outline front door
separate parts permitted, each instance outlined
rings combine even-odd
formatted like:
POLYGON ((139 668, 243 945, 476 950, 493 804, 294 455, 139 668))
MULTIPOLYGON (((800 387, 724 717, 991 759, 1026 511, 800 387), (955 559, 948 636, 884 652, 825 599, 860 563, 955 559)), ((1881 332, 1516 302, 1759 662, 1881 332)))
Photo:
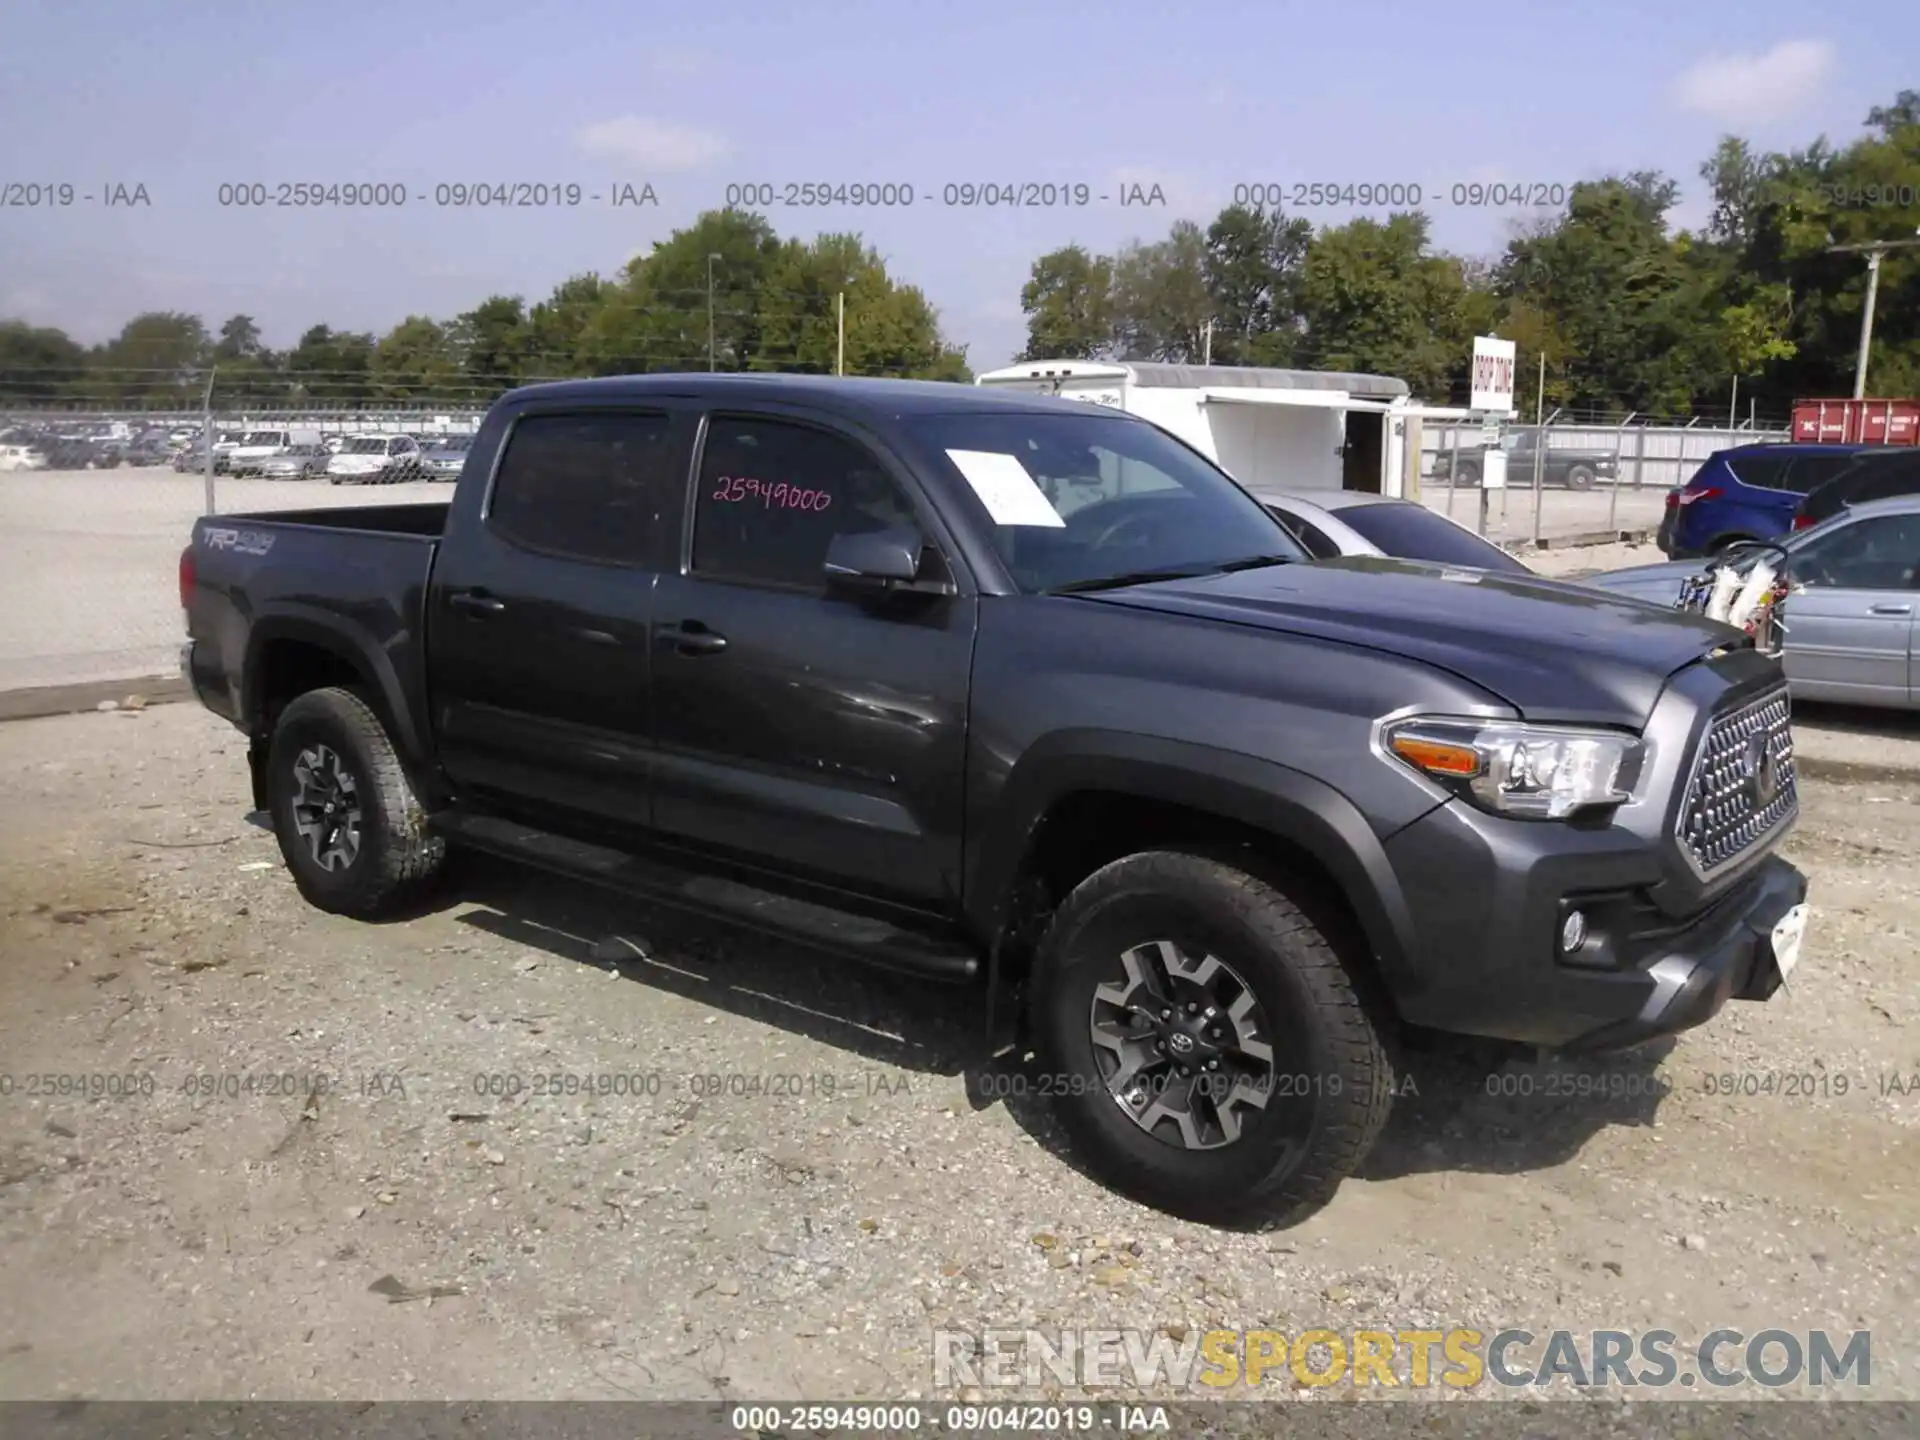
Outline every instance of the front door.
POLYGON ((861 438, 799 416, 716 414, 709 419, 694 488, 683 572, 661 577, 654 619, 655 826, 669 838, 929 909, 950 908, 958 892, 968 689, 977 608, 966 579, 933 538, 935 529, 906 472, 861 438), (958 595, 877 598, 827 588, 823 562, 834 534, 912 525, 929 539, 925 562, 960 582, 958 595))
POLYGON ((512 425, 483 511, 456 506, 435 567, 428 609, 429 679, 441 765, 458 786, 495 801, 524 802, 544 815, 556 806, 590 820, 644 828, 650 817, 648 740, 649 624, 657 573, 676 557, 679 511, 695 417, 692 411, 649 407, 523 414, 512 425))
POLYGON ((1911 660, 1916 606, 1920 599, 1920 514, 1863 515, 1812 538, 1792 550, 1790 577, 1796 588, 1786 602, 1783 618, 1786 634, 1784 664, 1796 694, 1813 699, 1897 706, 1907 705, 1912 694, 1911 660))

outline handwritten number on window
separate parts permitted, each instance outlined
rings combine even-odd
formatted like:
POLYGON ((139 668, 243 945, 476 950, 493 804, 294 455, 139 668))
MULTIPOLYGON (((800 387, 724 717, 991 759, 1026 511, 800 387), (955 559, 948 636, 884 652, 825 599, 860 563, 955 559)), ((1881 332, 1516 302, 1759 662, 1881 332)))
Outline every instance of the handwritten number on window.
POLYGON ((786 482, 763 481, 755 478, 720 476, 716 490, 709 497, 714 501, 729 503, 758 502, 768 509, 823 511, 830 506, 832 498, 829 492, 791 485, 786 482))

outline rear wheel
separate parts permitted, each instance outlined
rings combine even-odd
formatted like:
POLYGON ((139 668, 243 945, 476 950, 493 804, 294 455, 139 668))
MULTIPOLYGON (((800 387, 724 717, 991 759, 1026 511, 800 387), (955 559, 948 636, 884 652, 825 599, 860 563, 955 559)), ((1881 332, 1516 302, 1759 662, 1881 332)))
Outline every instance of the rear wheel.
POLYGON ((1056 914, 1041 949, 1034 992, 1033 1033, 1060 1122, 1091 1169, 1116 1189, 1173 1214, 1216 1223, 1296 1220, 1324 1204, 1362 1162, 1390 1111, 1394 1081, 1384 1044, 1347 971, 1325 936, 1279 888, 1221 861, 1187 853, 1149 851, 1107 865, 1076 888, 1056 914))
POLYGON ((418 895, 438 874, 445 862, 445 842, 427 828, 426 816, 382 723, 362 697, 346 689, 328 688, 301 694, 281 713, 268 750, 268 797, 275 831, 285 861, 303 898, 323 911, 371 918, 396 908, 418 895))
POLYGON ((1480 481, 1480 468, 1476 462, 1461 460, 1453 471, 1453 484, 1470 487, 1478 485, 1480 481))
POLYGON ((1592 468, 1584 465, 1575 465, 1569 469, 1566 482, 1569 489, 1583 491, 1591 489, 1595 481, 1595 473, 1592 468))

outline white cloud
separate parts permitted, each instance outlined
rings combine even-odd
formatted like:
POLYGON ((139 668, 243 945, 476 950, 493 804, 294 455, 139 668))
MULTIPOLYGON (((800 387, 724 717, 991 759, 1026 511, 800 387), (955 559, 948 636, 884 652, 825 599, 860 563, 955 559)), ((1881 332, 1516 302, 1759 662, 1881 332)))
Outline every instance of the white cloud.
POLYGON ((732 149, 726 138, 716 133, 644 117, 627 115, 585 126, 574 136, 578 145, 590 155, 629 163, 646 171, 695 170, 730 155, 732 149))
POLYGON ((1816 39, 1783 41, 1764 53, 1742 53, 1708 57, 1686 70, 1675 83, 1674 98, 1680 106, 1726 124, 1736 125, 1791 118, 1817 96, 1834 68, 1835 52, 1831 42, 1816 39))

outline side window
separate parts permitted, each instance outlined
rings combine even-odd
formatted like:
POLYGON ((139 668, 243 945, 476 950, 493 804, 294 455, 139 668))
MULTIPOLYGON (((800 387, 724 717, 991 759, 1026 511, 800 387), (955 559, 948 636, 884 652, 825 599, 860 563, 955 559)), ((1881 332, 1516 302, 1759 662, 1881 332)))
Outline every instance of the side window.
POLYGON ((1905 514, 1867 518, 1847 524, 1797 549, 1791 560, 1792 579, 1810 586, 1862 590, 1913 590, 1920 587, 1920 515, 1905 514))
POLYGON ((1804 495, 1826 481, 1835 477, 1854 464, 1855 457, 1848 455, 1808 455, 1793 461, 1786 469, 1779 488, 1804 495))
POLYGON ((641 565, 653 550, 651 542, 663 517, 673 511, 681 483, 672 461, 671 418, 664 414, 529 415, 514 426, 501 461, 490 502, 487 524, 505 539, 529 549, 599 561, 641 565))
POLYGON ((824 563, 834 535, 919 526, 910 503, 870 453, 849 439, 788 421, 714 416, 711 420, 694 498, 693 571, 704 576, 814 589, 824 587, 824 563))
POLYGON ((1776 490, 1781 489, 1788 461, 1783 457, 1758 454, 1731 457, 1728 465, 1740 482, 1759 489, 1776 490))

